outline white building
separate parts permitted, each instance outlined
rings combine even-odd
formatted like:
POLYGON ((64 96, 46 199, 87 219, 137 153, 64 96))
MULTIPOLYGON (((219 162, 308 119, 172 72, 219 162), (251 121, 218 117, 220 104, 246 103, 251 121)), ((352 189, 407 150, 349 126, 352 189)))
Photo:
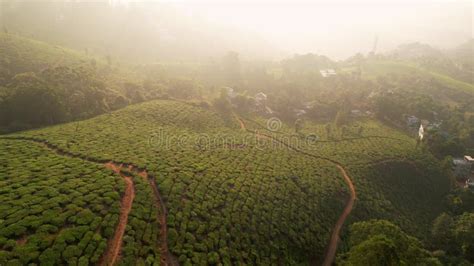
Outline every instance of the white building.
POLYGON ((470 165, 474 165, 474 158, 470 156, 466 155, 464 156, 464 160, 470 163, 472 164, 470 165))
POLYGON ((294 111, 297 117, 299 117, 305 115, 307 112, 305 110, 301 109, 295 109, 294 111))
POLYGON ((258 102, 263 102, 267 100, 267 95, 262 92, 260 92, 255 95, 255 100, 258 102))
POLYGON ((325 78, 331 76, 336 75, 336 71, 333 69, 322 69, 324 70, 320 70, 320 74, 325 78))
POLYGON ((424 131, 423 124, 420 124, 420 129, 419 127, 418 135, 421 141, 422 140, 423 140, 424 135, 424 131))
POLYGON ((237 93, 235 93, 234 89, 230 87, 224 87, 225 91, 226 89, 227 95, 230 99, 231 99, 235 98, 237 95, 237 93))

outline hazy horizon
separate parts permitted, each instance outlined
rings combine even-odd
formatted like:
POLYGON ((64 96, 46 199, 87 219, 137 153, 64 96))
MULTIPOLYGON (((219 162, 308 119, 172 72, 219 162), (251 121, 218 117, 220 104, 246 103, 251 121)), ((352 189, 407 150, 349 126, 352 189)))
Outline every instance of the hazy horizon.
POLYGON ((370 1, 276 1, 139 1, 111 0, 106 1, 54 1, 42 3, 15 1, 3 1, 0 10, 0 23, 29 35, 37 36, 42 40, 55 42, 60 45, 78 45, 76 39, 81 39, 93 51, 96 46, 103 49, 103 43, 107 43, 108 49, 117 50, 119 54, 130 53, 130 47, 138 50, 131 53, 147 53, 147 57, 158 61, 175 60, 203 60, 209 57, 218 57, 230 50, 238 52, 246 59, 279 59, 296 54, 317 53, 339 61, 360 52, 366 54, 373 49, 375 37, 378 41, 376 52, 386 52, 402 44, 416 42, 425 43, 440 49, 453 48, 473 38, 472 2, 468 1, 370 1), (37 21, 51 23, 47 27, 37 21), (54 34, 61 37, 57 39, 50 37, 54 34))

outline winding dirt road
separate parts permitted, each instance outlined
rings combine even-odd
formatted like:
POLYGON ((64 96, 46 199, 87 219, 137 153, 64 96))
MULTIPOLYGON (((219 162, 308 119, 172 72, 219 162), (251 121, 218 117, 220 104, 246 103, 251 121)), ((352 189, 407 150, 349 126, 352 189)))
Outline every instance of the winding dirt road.
POLYGON ((135 193, 134 185, 131 177, 124 175, 121 171, 122 165, 117 165, 111 162, 105 164, 105 167, 112 170, 123 178, 126 184, 125 192, 121 202, 121 207, 118 224, 115 230, 114 237, 109 241, 107 249, 103 256, 102 263, 101 261, 100 265, 114 265, 116 262, 121 250, 123 241, 122 241, 128 221, 128 216, 131 210, 135 193))
POLYGON ((336 223, 332 231, 331 237, 326 250, 324 259, 323 266, 329 266, 333 263, 336 253, 340 236, 340 232, 344 223, 351 212, 353 208, 356 198, 356 192, 355 187, 350 177, 347 173, 342 164, 334 160, 327 158, 315 155, 299 149, 288 144, 278 139, 273 136, 261 133, 257 131, 253 131, 246 128, 245 123, 239 116, 234 113, 235 117, 238 121, 242 130, 255 134, 259 137, 263 137, 284 145, 288 148, 295 151, 305 155, 313 157, 319 159, 325 160, 335 164, 342 174, 347 185, 348 185, 350 192, 350 197, 346 204, 344 209, 336 223))
POLYGON ((27 137, 2 137, 1 139, 25 141, 31 141, 45 146, 46 148, 59 155, 74 158, 78 158, 92 163, 103 164, 106 168, 110 169, 124 178, 126 185, 124 196, 121 200, 121 207, 118 224, 113 237, 109 242, 105 251, 100 261, 99 265, 114 265, 119 257, 123 241, 123 238, 128 220, 128 215, 131 210, 135 193, 134 184, 132 178, 123 174, 120 170, 125 168, 148 180, 153 190, 156 204, 160 210, 158 217, 161 226, 160 231, 160 241, 161 261, 162 265, 179 265, 178 261, 169 251, 167 244, 167 228, 166 217, 167 211, 156 184, 154 177, 148 174, 147 169, 141 169, 135 165, 127 163, 119 163, 117 162, 90 158, 84 155, 74 153, 63 149, 45 140, 27 137))
POLYGON ((333 263, 336 253, 338 244, 340 237, 339 238, 340 232, 345 221, 351 212, 356 198, 356 193, 355 188, 350 178, 343 167, 338 164, 337 166, 343 175, 346 183, 349 187, 351 194, 349 199, 342 213, 336 223, 333 229, 330 241, 325 255, 325 259, 322 265, 325 266, 329 266, 333 263))

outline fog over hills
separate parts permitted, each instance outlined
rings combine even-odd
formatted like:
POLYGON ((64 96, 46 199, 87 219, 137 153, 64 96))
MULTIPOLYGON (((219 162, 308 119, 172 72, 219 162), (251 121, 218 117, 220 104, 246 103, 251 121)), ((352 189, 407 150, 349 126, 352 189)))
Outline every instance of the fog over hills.
POLYGON ((417 42, 426 43, 442 49, 454 47, 472 38, 472 3, 468 1, 447 2, 409 1, 372 1, 354 3, 347 1, 323 1, 272 2, 266 1, 156 1, 65 1, 41 2, 3 1, 0 6, 0 23, 3 28, 30 37, 82 50, 86 48, 99 54, 110 54, 126 59, 141 62, 168 61, 177 60, 192 61, 207 60, 211 57, 218 57, 230 50, 236 51, 245 58, 278 59, 295 54, 314 53, 326 55, 334 59, 343 59, 360 52, 365 54, 373 50, 375 41, 377 52, 390 51, 402 43, 417 42))

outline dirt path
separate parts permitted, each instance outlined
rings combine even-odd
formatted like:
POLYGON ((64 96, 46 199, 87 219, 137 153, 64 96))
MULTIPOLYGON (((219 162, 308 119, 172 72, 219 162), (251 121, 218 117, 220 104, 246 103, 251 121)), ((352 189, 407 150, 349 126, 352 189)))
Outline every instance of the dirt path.
POLYGON ((160 231, 160 236, 159 241, 161 256, 161 265, 173 265, 171 266, 179 265, 178 261, 169 251, 167 243, 167 224, 166 220, 167 214, 166 206, 160 194, 155 181, 155 178, 150 176, 146 170, 139 171, 141 170, 133 167, 129 169, 140 173, 137 174, 142 177, 148 181, 153 191, 155 198, 155 203, 159 210, 158 215, 158 220, 161 226, 160 231))
POLYGON ((338 164, 337 166, 343 175, 346 183, 349 187, 351 194, 350 198, 347 203, 342 213, 334 226, 330 241, 325 255, 325 259, 322 265, 325 266, 329 266, 333 263, 336 253, 338 244, 340 237, 340 232, 345 221, 351 212, 356 198, 356 193, 355 188, 350 178, 343 167, 338 164))
POLYGON ((141 169, 133 164, 110 161, 91 158, 84 155, 74 153, 63 149, 45 140, 27 137, 1 137, 1 139, 25 141, 31 141, 45 146, 46 148, 59 155, 74 158, 78 158, 93 163, 102 164, 107 168, 112 170, 124 178, 126 185, 125 194, 121 201, 121 209, 119 217, 119 222, 115 231, 114 236, 109 242, 107 249, 104 253, 101 260, 100 265, 112 265, 116 263, 119 256, 123 241, 122 240, 128 220, 128 215, 132 206, 135 193, 133 181, 131 177, 123 175, 120 170, 126 167, 127 169, 148 180, 153 190, 156 202, 160 210, 158 218, 161 226, 160 231, 160 249, 162 257, 161 265, 170 265, 174 266, 179 264, 177 260, 169 251, 167 244, 167 238, 166 207, 162 199, 153 176, 149 175, 146 169, 141 169))
POLYGON ((242 119, 233 112, 233 114, 237 121, 239 122, 241 130, 245 131, 247 130, 245 124, 242 119))
POLYGON ((114 265, 116 262, 121 250, 123 241, 122 241, 128 221, 128 216, 131 210, 133 202, 135 195, 134 185, 131 177, 125 175, 120 172, 122 165, 117 165, 111 162, 105 164, 105 167, 112 170, 123 178, 126 184, 125 192, 121 202, 121 206, 118 225, 117 226, 113 238, 109 241, 106 252, 104 253, 101 265, 114 265))
POLYGON ((257 135, 259 137, 270 139, 283 145, 290 149, 305 155, 313 157, 319 159, 325 160, 335 164, 337 168, 341 171, 345 181, 349 188, 351 194, 342 213, 336 223, 332 231, 331 237, 326 251, 323 266, 329 266, 333 263, 336 253, 340 236, 340 232, 345 221, 351 212, 356 199, 356 192, 355 187, 350 177, 347 173, 342 164, 332 159, 319 156, 312 154, 294 147, 278 139, 273 136, 258 132, 247 129, 243 120, 238 116, 234 113, 235 118, 237 119, 240 125, 241 129, 257 135))
POLYGON ((158 219, 161 225, 160 232, 160 248, 162 256, 161 259, 162 265, 179 265, 177 260, 169 251, 167 243, 167 223, 166 221, 167 211, 158 190, 154 179, 149 179, 150 184, 157 199, 157 205, 159 206, 160 210, 158 219))

